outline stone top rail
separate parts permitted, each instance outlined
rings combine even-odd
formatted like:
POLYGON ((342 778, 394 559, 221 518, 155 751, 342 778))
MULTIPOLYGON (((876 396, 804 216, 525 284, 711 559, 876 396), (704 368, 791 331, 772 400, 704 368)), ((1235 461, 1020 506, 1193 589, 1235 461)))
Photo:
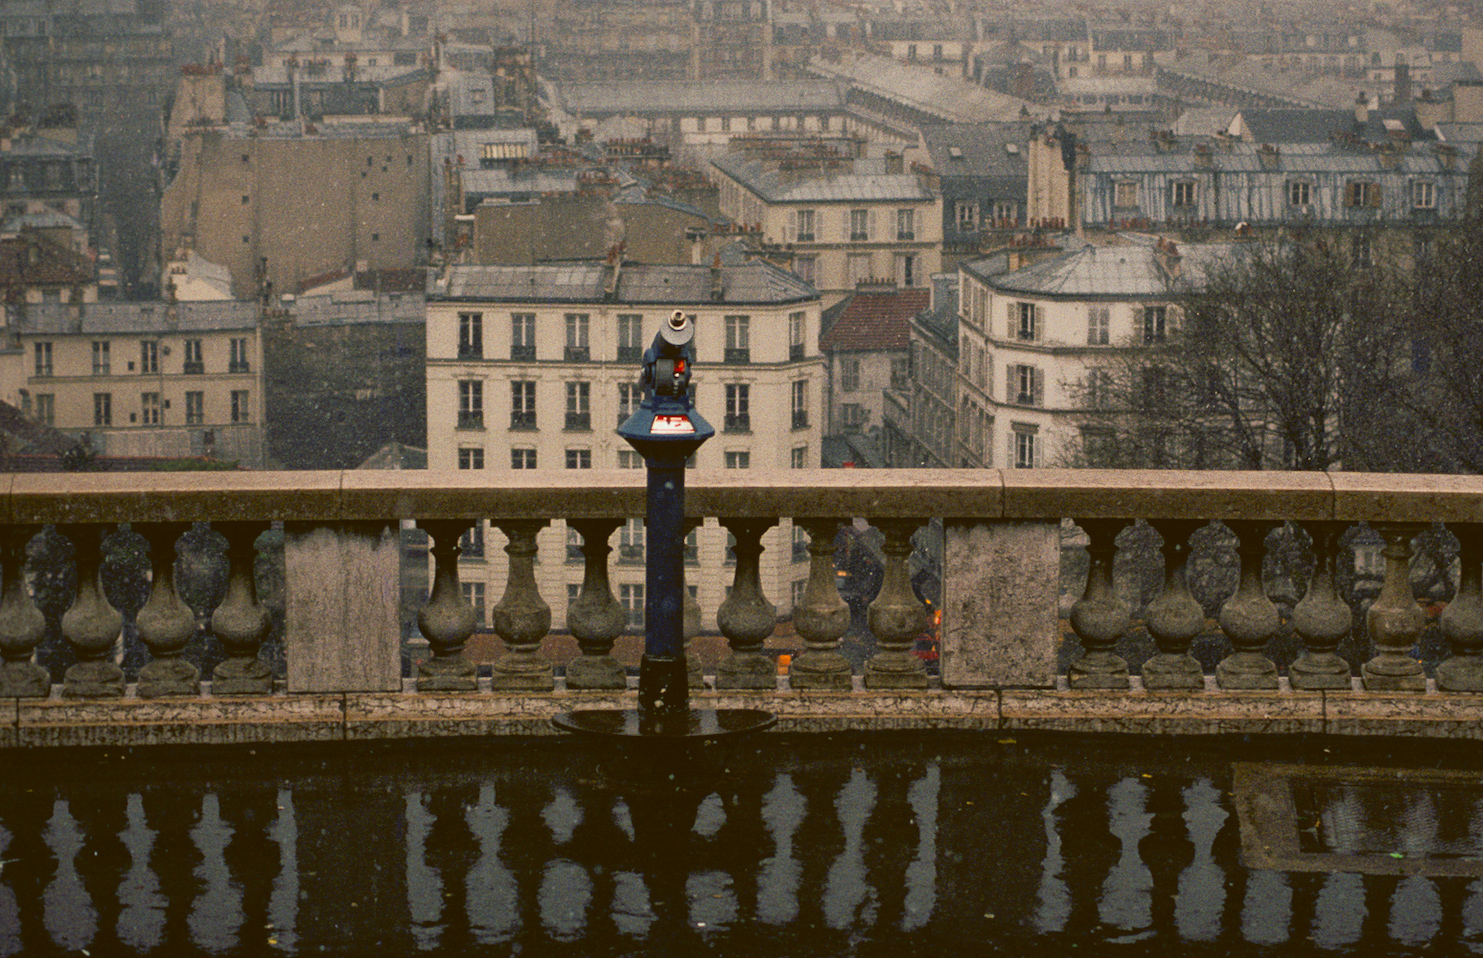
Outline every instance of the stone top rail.
MULTIPOLYGON (((1097 518, 1266 519, 1419 522, 1483 522, 1483 476, 1205 471, 955 469, 951 470, 792 470, 780 472, 692 472, 687 475, 687 514, 700 516, 1030 519, 1097 518)), ((229 520, 341 521, 542 515, 569 518, 644 515, 645 473, 637 470, 520 473, 349 470, 276 472, 11 474, 0 476, 0 523, 64 523, 229 520)))

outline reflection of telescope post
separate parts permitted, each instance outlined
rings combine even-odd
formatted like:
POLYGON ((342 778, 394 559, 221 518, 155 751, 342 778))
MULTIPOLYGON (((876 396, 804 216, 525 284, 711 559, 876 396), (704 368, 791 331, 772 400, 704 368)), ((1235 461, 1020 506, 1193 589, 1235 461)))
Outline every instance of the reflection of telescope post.
POLYGON ((694 321, 678 310, 666 319, 644 357, 641 380, 643 395, 639 408, 617 432, 645 457, 648 478, 647 489, 645 648, 639 675, 639 713, 641 722, 687 721, 688 679, 683 644, 683 543, 685 463, 714 430, 694 409, 689 387, 693 357, 694 321))

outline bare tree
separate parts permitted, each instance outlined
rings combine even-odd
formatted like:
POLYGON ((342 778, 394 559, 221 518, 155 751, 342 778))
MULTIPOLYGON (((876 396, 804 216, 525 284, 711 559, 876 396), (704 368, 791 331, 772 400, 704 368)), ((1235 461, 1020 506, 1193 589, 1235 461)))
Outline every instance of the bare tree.
POLYGON ((1342 464, 1346 469, 1391 470, 1409 466, 1408 453, 1395 441, 1403 416, 1396 398, 1409 364, 1410 337, 1403 334, 1399 306, 1408 302, 1395 268, 1355 264, 1356 247, 1322 235, 1288 235, 1234 244, 1229 255, 1184 270, 1183 288, 1164 323, 1147 316, 1135 338, 1080 384, 1084 449, 1079 464, 1088 466, 1326 470, 1342 464))

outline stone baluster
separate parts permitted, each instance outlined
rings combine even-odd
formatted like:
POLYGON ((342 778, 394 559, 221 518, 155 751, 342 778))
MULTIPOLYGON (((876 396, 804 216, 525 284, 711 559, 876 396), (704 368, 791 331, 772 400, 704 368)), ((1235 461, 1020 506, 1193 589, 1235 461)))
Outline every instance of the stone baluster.
MULTIPOLYGON (((689 590, 688 573, 682 564, 683 606, 683 621, 682 630, 687 668, 687 684, 690 689, 700 689, 704 688, 703 665, 700 655, 692 650, 692 640, 700 634, 702 623, 702 610, 696 598, 692 597, 689 590)), ((682 526, 682 533, 686 538, 702 524, 702 519, 687 517, 682 526)))
POLYGON ((257 538, 270 524, 259 521, 213 522, 213 528, 227 539, 228 582, 226 596, 213 614, 211 621, 213 631, 227 656, 213 671, 212 695, 266 695, 272 692, 273 679, 271 667, 259 658, 259 651, 271 625, 270 615, 258 600, 256 581, 257 538))
POLYGON ((189 522, 137 523, 135 529, 149 542, 152 571, 151 591, 148 599, 136 616, 136 626, 141 640, 149 650, 152 659, 140 669, 137 692, 141 698, 177 695, 198 695, 200 690, 199 671, 195 665, 183 658, 183 653, 197 626, 195 615, 179 596, 174 579, 177 540, 190 528, 189 522))
POLYGON ((507 520, 494 522, 508 540, 504 550, 509 558, 506 590, 500 601, 492 610, 493 627, 507 647, 507 654, 496 661, 493 667, 492 685, 494 689, 514 691, 550 691, 554 689, 554 678, 551 663, 539 653, 539 646, 551 628, 551 610, 540 596, 534 573, 538 532, 548 524, 547 520, 507 520))
POLYGON ((1130 688, 1127 662, 1115 652, 1116 643, 1131 627, 1131 618, 1128 607, 1116 597, 1113 585, 1113 565, 1117 551, 1116 537, 1129 523, 1128 519, 1102 518, 1098 519, 1075 519, 1076 524, 1087 534, 1089 565, 1083 596, 1072 606, 1069 618, 1073 630, 1081 642, 1085 652, 1068 668, 1068 683, 1072 689, 1124 690, 1130 688))
POLYGON ((58 528, 75 546, 76 578, 76 595, 72 606, 64 613, 61 624, 64 637, 71 647, 78 661, 65 672, 63 694, 70 697, 122 697, 124 690, 124 674, 112 657, 123 626, 123 617, 106 599, 101 580, 102 552, 102 527, 92 524, 69 524, 58 528))
POLYGON ((45 619, 28 592, 24 571, 27 545, 37 526, 5 526, 0 531, 0 697, 44 697, 50 693, 50 675, 32 659, 34 650, 45 636, 45 619))
POLYGON ((1293 608, 1292 627, 1303 643, 1303 650, 1289 668, 1290 686, 1298 690, 1348 689, 1352 687, 1350 665, 1336 653, 1339 644, 1352 628, 1352 611, 1339 595, 1335 586, 1334 569, 1338 541, 1345 524, 1332 522, 1308 522, 1303 524, 1313 543, 1315 562, 1305 595, 1293 608))
POLYGON ((621 519, 568 519, 568 525, 578 531, 583 538, 584 576, 580 593, 568 607, 567 624, 582 653, 567 665, 566 680, 568 689, 614 690, 626 688, 626 674, 612 652, 615 639, 624 632, 627 621, 626 611, 613 595, 608 576, 608 555, 612 552, 609 541, 614 531, 623 523, 621 519))
POLYGON ((1380 594, 1369 608, 1366 618, 1367 629, 1377 654, 1362 667, 1363 686, 1370 691, 1424 692, 1426 683, 1422 664, 1411 653, 1425 625, 1424 615, 1414 596, 1410 579, 1411 540, 1421 527, 1413 523, 1380 523, 1372 525, 1384 539, 1385 577, 1380 594))
POLYGON ((762 652, 763 642, 774 632, 777 616, 776 608, 763 594, 760 581, 760 558, 764 548, 761 543, 761 536, 777 522, 773 519, 722 519, 721 523, 735 538, 736 565, 731 593, 717 610, 717 623, 732 650, 718 667, 716 685, 717 689, 776 689, 776 664, 762 652))
POLYGON ((1453 692, 1483 692, 1483 525, 1467 523, 1454 525, 1452 529, 1460 544, 1461 573, 1457 592, 1440 617, 1441 629, 1451 643, 1453 655, 1438 665, 1435 673, 1439 690, 1453 692))
POLYGON ((835 537, 842 520, 837 518, 808 518, 795 520, 809 536, 810 570, 801 603, 793 610, 795 629, 804 640, 805 649, 790 667, 790 686, 795 689, 823 689, 849 691, 852 687, 852 672, 850 664, 838 651, 840 640, 850 626, 850 609, 838 592, 836 571, 834 565, 835 537))
POLYGON ((1147 607, 1145 619, 1147 628, 1159 651, 1143 664, 1141 674, 1144 687, 1150 690, 1197 690, 1205 687, 1201 665, 1189 652, 1191 641, 1204 629, 1205 617, 1203 609, 1190 593, 1187 580, 1187 565, 1190 551, 1189 537, 1202 526, 1200 522, 1188 520, 1156 519, 1149 522, 1164 540, 1161 549, 1165 563, 1164 591, 1147 607))
POLYGON ((928 679, 923 661, 913 653, 915 640, 930 624, 930 614, 913 592, 909 572, 909 558, 912 551, 911 536, 923 523, 919 519, 890 519, 872 522, 883 534, 884 569, 880 591, 868 607, 867 622, 880 650, 867 663, 864 678, 864 685, 870 689, 925 689, 928 679))
POLYGON ((1224 522, 1238 538, 1240 577, 1237 590, 1221 607, 1218 620, 1222 630, 1235 650, 1218 664, 1217 683, 1224 690, 1275 690, 1280 686, 1275 663, 1263 651, 1280 627, 1280 615, 1276 606, 1266 595, 1263 587, 1262 570, 1266 549, 1265 540, 1275 523, 1265 520, 1231 520, 1224 522))
POLYGON ((417 619, 419 630, 428 642, 432 657, 417 664, 417 691, 475 691, 477 687, 477 668, 464 654, 464 647, 476 626, 477 615, 472 605, 463 595, 459 580, 458 558, 461 553, 460 539, 476 520, 464 519, 418 520, 419 527, 427 531, 434 541, 429 551, 434 559, 434 582, 428 602, 419 612, 417 619))

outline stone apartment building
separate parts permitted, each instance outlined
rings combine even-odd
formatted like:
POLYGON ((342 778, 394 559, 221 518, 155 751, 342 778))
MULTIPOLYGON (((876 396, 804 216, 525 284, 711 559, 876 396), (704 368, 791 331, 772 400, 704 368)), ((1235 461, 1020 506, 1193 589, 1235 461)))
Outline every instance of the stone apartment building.
POLYGON ((183 138, 178 167, 161 200, 162 249, 169 258, 180 259, 190 250, 229 269, 237 298, 254 298, 265 281, 284 294, 298 292, 307 279, 337 270, 409 268, 425 263, 430 234, 428 135, 418 124, 402 121, 314 125, 294 123, 257 124, 237 122, 194 129, 183 138))
MULTIPOLYGON (((429 291, 427 325, 428 468, 483 470, 495 481, 504 470, 602 470, 643 468, 642 458, 614 433, 639 404, 639 360, 663 321, 676 308, 694 315, 697 325, 694 387, 698 411, 716 427, 716 435, 695 455, 696 470, 815 468, 820 463, 825 373, 818 347, 820 304, 815 290, 767 262, 723 267, 588 262, 525 266, 451 265, 429 291)), ((688 583, 711 629, 731 578, 726 531, 710 519, 688 539, 688 583)), ((559 628, 583 577, 578 537, 558 521, 540 535, 537 578, 559 628)), ((807 578, 807 555, 787 519, 763 538, 762 591, 786 615, 807 578)), ((466 539, 460 568, 464 590, 488 626, 487 610, 503 593, 506 567, 497 532, 484 521, 466 539)), ((641 628, 644 581, 642 522, 634 519, 617 532, 612 590, 629 611, 631 627, 641 628)))
POLYGON ((76 305, 49 303, 26 307, 23 315, 12 314, 10 341, 19 352, 19 405, 40 422, 87 441, 98 453, 108 456, 160 458, 212 457, 259 469, 264 463, 264 404, 262 346, 258 305, 239 302, 107 302, 76 305))
POLYGON ((763 241, 791 248, 794 273, 819 290, 830 307, 863 282, 892 279, 899 288, 926 287, 930 275, 940 271, 942 240, 942 199, 918 173, 886 172, 884 166, 867 161, 800 158, 758 159, 732 153, 712 161, 712 171, 719 184, 721 212, 742 223, 760 224, 763 241))

